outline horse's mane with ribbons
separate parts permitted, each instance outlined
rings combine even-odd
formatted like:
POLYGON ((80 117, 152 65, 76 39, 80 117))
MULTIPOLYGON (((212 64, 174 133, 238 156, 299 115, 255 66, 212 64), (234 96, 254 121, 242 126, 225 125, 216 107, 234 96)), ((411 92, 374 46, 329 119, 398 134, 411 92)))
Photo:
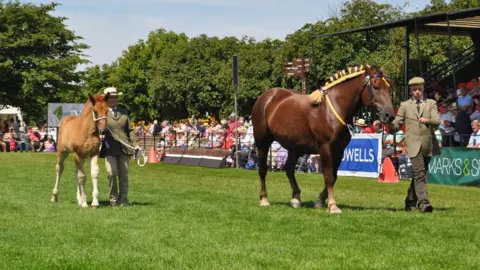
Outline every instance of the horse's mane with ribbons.
MULTIPOLYGON (((322 90, 327 90, 333 87, 350 79, 360 76, 366 72, 364 64, 359 66, 351 67, 345 70, 339 71, 330 77, 323 87, 320 89, 316 90, 309 95, 310 99, 313 104, 318 104, 322 102, 324 94, 322 90)), ((371 68, 368 64, 366 67, 371 68)))

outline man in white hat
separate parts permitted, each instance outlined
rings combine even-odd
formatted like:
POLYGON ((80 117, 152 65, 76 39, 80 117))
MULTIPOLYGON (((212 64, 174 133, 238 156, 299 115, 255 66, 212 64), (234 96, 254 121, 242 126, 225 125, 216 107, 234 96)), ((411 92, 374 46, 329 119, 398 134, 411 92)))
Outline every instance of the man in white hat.
POLYGON ((123 94, 113 87, 109 87, 104 90, 104 94, 110 93, 110 98, 106 101, 110 111, 107 115, 107 122, 108 130, 105 136, 100 156, 105 158, 106 167, 109 190, 109 196, 110 206, 116 206, 118 202, 122 206, 126 206, 129 204, 128 197, 129 186, 128 173, 130 157, 134 155, 134 148, 139 149, 137 138, 131 124, 130 118, 126 111, 117 107, 118 96, 123 94), (117 185, 117 176, 118 178, 118 188, 117 185))
POLYGON ((410 159, 413 169, 413 175, 411 184, 408 190, 405 202, 405 211, 411 211, 417 208, 422 212, 432 212, 433 208, 428 199, 428 191, 426 179, 426 170, 430 161, 431 156, 440 154, 439 144, 435 135, 435 129, 440 125, 440 121, 436 101, 432 99, 425 99, 423 94, 424 92, 424 78, 416 77, 410 80, 409 83, 412 98, 406 101, 402 102, 395 119, 392 123, 391 130, 395 131, 400 129, 404 122, 406 126, 405 141, 405 153, 410 159))

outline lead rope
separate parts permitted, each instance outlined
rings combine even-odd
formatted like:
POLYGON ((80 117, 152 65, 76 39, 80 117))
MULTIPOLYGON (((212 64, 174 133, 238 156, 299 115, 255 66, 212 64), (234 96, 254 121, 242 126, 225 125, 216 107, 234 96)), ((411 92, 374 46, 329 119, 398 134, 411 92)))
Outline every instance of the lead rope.
MULTIPOLYGON (((124 142, 123 141, 119 139, 118 141, 125 146, 133 150, 134 150, 134 156, 136 161, 137 159, 137 165, 141 166, 139 167, 144 167, 146 164, 148 160, 147 156, 145 154, 145 150, 143 149, 137 149, 129 144, 124 142), (139 154, 140 153, 142 157, 143 155, 143 163, 141 163, 141 160, 139 154)), ((112 134, 112 132, 107 126, 107 130, 111 132, 112 134)), ((103 143, 103 138, 102 140, 102 142, 101 147, 103 143)))

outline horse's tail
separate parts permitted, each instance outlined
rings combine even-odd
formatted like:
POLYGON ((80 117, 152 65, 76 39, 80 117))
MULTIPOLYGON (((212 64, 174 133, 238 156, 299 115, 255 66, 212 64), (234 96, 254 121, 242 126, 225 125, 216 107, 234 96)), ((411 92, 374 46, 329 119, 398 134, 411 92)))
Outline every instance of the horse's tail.
POLYGON ((262 94, 257 100, 252 109, 252 114, 251 114, 255 144, 259 147, 269 147, 272 142, 273 138, 272 134, 271 134, 268 126, 266 109, 275 94, 275 89, 271 89, 262 94))

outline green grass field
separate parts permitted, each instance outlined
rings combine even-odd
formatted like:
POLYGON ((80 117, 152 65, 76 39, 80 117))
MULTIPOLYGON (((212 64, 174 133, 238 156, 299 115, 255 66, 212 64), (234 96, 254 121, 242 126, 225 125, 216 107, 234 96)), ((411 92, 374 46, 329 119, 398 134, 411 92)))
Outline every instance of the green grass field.
MULTIPOLYGON (((335 187, 337 202, 344 212, 340 215, 330 215, 323 209, 313 209, 313 203, 323 186, 323 177, 317 174, 298 174, 297 179, 302 190, 303 206, 298 210, 287 205, 292 193, 285 173, 268 173, 267 178, 267 189, 271 206, 263 209, 258 204, 259 182, 256 171, 239 171, 235 169, 211 169, 160 164, 147 164, 143 169, 131 163, 130 186, 131 207, 106 207, 107 189, 103 158, 101 162, 100 192, 101 208, 80 209, 76 203, 76 191, 72 159, 68 158, 57 204, 49 203, 55 176, 55 154, 0 153, 1 190, 0 194, 0 269, 7 269, 94 269, 346 269, 480 269, 480 222, 480 189, 473 188, 430 185, 429 196, 436 209, 433 214, 405 213, 403 207, 408 181, 392 184, 378 183, 373 179, 365 179, 340 177, 335 187)), ((91 180, 88 175, 87 184, 88 198, 91 202, 91 180)))

